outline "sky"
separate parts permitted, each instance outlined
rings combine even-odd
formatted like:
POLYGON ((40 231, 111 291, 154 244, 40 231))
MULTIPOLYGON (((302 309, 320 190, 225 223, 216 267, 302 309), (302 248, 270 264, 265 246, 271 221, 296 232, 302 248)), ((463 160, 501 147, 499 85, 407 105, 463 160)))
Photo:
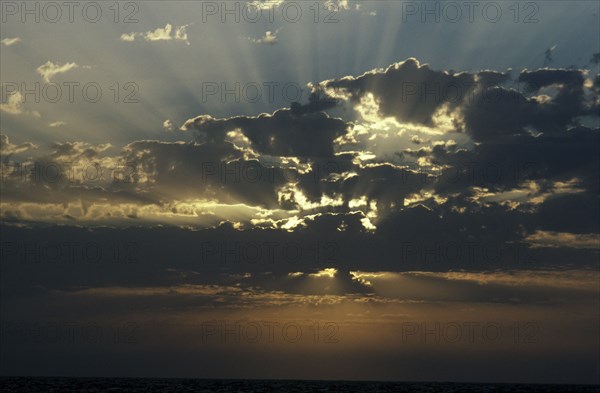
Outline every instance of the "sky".
POLYGON ((0 168, 0 319, 1 325, 0 375, 185 377, 559 383, 600 383, 599 165, 600 129, 600 5, 597 1, 471 2, 432 1, 187 1, 47 2, 2 2, 0 36, 0 168))

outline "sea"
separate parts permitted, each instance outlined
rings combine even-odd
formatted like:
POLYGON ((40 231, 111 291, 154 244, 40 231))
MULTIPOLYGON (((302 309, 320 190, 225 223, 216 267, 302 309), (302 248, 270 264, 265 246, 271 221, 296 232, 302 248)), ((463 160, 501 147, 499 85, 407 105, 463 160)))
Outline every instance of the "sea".
POLYGON ((79 378, 57 377, 0 377, 0 392, 58 393, 67 392, 80 392, 85 393, 108 392, 113 393, 120 392, 137 393, 172 392, 223 393, 236 392, 257 393, 270 392, 275 393, 350 392, 369 393, 373 392, 416 393, 459 393, 482 392, 541 393, 600 392, 600 385, 557 385, 535 384, 508 384, 408 382, 326 381, 286 380, 236 380, 156 378, 79 378))

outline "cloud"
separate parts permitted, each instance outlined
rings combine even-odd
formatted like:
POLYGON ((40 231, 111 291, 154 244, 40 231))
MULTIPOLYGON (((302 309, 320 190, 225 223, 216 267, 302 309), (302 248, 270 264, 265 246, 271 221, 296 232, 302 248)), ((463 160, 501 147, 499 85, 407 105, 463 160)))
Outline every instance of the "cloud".
POLYGON ((107 151, 111 147, 111 143, 107 143, 96 145, 84 142, 77 141, 75 142, 63 142, 65 143, 56 142, 51 145, 53 150, 49 156, 50 159, 55 160, 73 161, 74 162, 83 160, 87 161, 98 158, 100 153, 107 151))
POLYGON ((378 69, 367 72, 358 77, 350 76, 321 82, 320 86, 330 96, 350 101, 359 107, 364 103, 360 101, 366 98, 371 94, 375 101, 375 111, 382 117, 394 116, 399 123, 408 122, 429 125, 433 124, 433 116, 441 108, 450 111, 460 106, 462 102, 476 86, 476 76, 466 73, 458 73, 432 70, 427 64, 421 65, 417 59, 411 58, 401 62, 396 63, 385 69, 378 69))
POLYGON ((121 35, 120 39, 123 41, 127 42, 131 42, 135 41, 136 34, 140 34, 138 33, 128 33, 130 34, 125 33, 121 35))
POLYGON ((60 127, 66 125, 67 123, 63 121, 58 121, 50 123, 49 122, 49 126, 53 128, 60 127))
POLYGON ((566 233, 547 231, 538 231, 526 237, 525 241, 530 242, 533 247, 542 247, 557 248, 564 247, 573 248, 592 249, 596 250, 600 249, 600 234, 580 234, 566 233))
POLYGON ((190 25, 174 26, 170 24, 166 24, 164 28, 158 28, 152 31, 148 31, 144 33, 125 33, 121 35, 120 40, 127 42, 132 42, 141 39, 151 42, 162 41, 182 41, 189 45, 188 36, 186 29, 190 25))
POLYGON ((147 32, 144 37, 147 41, 153 41, 172 40, 173 38, 171 35, 172 30, 172 26, 171 24, 167 24, 164 28, 157 28, 156 30, 147 32))
MULTIPOLYGON (((580 117, 594 117, 593 104, 598 96, 583 69, 550 69, 526 70, 515 74, 521 90, 506 87, 512 78, 507 73, 491 70, 475 72, 437 71, 410 58, 386 68, 315 84, 308 101, 260 115, 219 118, 204 114, 188 119, 180 129, 192 133, 193 142, 138 140, 114 149, 80 142, 60 143, 48 147, 49 153, 31 158, 36 162, 96 161, 108 167, 108 178, 101 183, 28 181, 3 184, 3 204, 6 219, 35 227, 39 222, 89 226, 103 225, 151 227, 162 225, 216 237, 223 236, 240 241, 268 241, 269 237, 286 236, 302 244, 325 233, 341 247, 339 257, 347 266, 320 263, 307 266, 307 275, 330 268, 339 270, 362 268, 365 260, 373 260, 371 269, 392 270, 420 269, 431 259, 430 269, 523 266, 524 260, 514 257, 516 247, 536 255, 525 259, 533 265, 556 266, 573 259, 584 266, 596 258, 589 239, 599 232, 597 199, 600 131, 579 124, 580 117), (426 100, 419 94, 430 94, 432 86, 449 89, 464 85, 464 91, 453 98, 434 94, 435 100, 426 100), (128 163, 128 182, 113 180, 111 166, 128 163), (502 255, 491 261, 482 254, 488 244, 502 255), (459 245, 460 257, 443 251, 448 244, 459 245), (346 119, 331 116, 330 112, 347 111, 346 119), (474 242, 475 251, 466 248, 474 242)), ((162 123, 167 131, 175 128, 169 118, 162 123)), ((186 255, 170 250, 176 258, 186 259, 186 255)), ((299 266, 281 268, 296 273, 299 266)))
POLYGON ((171 120, 168 119, 163 122, 163 128, 166 130, 171 132, 175 130, 175 127, 171 121, 171 120))
POLYGON ((557 46, 555 45, 546 50, 544 54, 544 66, 546 66, 550 65, 553 61, 553 55, 555 50, 557 46))
POLYGON ((283 4, 285 0, 255 0, 248 3, 253 5, 253 6, 258 8, 262 10, 267 10, 274 9, 278 7, 282 4, 283 4))
POLYGON ((270 31, 266 31, 264 35, 260 38, 256 39, 257 38, 247 38, 254 43, 259 44, 263 44, 272 45, 277 43, 278 39, 277 35, 279 31, 280 30, 278 30, 274 32, 270 31))
POLYGON ((325 7, 331 7, 327 9, 332 9, 336 11, 341 10, 348 10, 349 8, 348 0, 329 0, 325 1, 325 7))
POLYGON ((7 99, 5 103, 0 104, 0 110, 1 110, 10 114, 18 114, 22 113, 22 105, 23 97, 21 93, 17 91, 11 94, 7 99))
POLYGON ((204 115, 188 120, 183 125, 184 130, 195 130, 197 141, 207 140, 212 141, 222 140, 228 132, 238 129, 246 136, 255 150, 259 153, 274 156, 325 157, 333 157, 333 140, 345 134, 350 125, 340 119, 333 118, 323 112, 302 113, 289 109, 282 109, 270 114, 262 114, 256 117, 246 116, 241 116, 224 119, 217 119, 204 115))
POLYGON ((7 113, 16 115, 21 114, 26 114, 35 117, 41 117, 40 113, 36 111, 28 111, 24 109, 24 98, 20 91, 16 91, 9 94, 6 98, 5 102, 0 103, 0 110, 7 113))
POLYGON ((58 63, 56 64, 48 60, 46 63, 37 68, 37 73, 41 75, 45 82, 50 83, 53 77, 59 74, 65 73, 69 71, 79 67, 80 66, 73 62, 64 63, 62 65, 58 63))
POLYGON ((9 142, 9 137, 5 134, 0 134, 0 155, 4 156, 5 159, 8 156, 24 152, 33 149, 37 149, 38 145, 30 142, 26 142, 19 145, 15 145, 9 142))
POLYGON ((311 273, 310 276, 315 277, 322 277, 333 278, 335 277, 337 273, 337 269, 333 268, 326 268, 315 273, 311 273))
POLYGON ((5 38, 1 40, 0 41, 1 44, 5 46, 11 46, 21 41, 22 40, 18 37, 13 37, 15 38, 5 38))

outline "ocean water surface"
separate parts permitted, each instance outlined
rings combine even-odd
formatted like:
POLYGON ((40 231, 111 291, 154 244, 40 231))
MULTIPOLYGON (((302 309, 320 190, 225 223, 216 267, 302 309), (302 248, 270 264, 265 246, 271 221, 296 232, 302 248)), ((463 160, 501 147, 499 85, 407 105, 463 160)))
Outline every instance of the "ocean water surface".
POLYGON ((77 378, 55 377, 0 377, 0 392, 28 392, 33 393, 76 392, 91 393, 108 392, 112 393, 119 392, 144 393, 155 392, 171 392, 226 393, 233 392, 256 393, 262 392, 285 393, 333 392, 343 393, 348 392, 372 393, 379 392, 410 393, 464 393, 475 392, 564 393, 568 392, 595 393, 600 392, 600 385, 554 385, 532 384, 494 384, 415 382, 300 381, 286 380, 236 380, 155 378, 77 378))

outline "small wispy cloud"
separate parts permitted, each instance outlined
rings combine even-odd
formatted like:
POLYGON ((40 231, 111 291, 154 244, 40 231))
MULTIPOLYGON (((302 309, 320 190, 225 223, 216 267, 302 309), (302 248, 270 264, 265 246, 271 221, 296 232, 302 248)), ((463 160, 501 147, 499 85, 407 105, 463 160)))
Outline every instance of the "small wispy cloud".
POLYGON ((123 33, 120 38, 122 41, 131 42, 135 41, 136 33, 128 33, 130 34, 123 33))
POLYGON ((40 113, 36 111, 26 111, 23 104, 24 100, 23 95, 18 91, 17 91, 8 95, 4 103, 0 103, 0 111, 15 115, 24 114, 30 115, 36 117, 40 117, 40 113))
POLYGON ((553 62, 553 54, 557 46, 558 45, 554 45, 546 50, 544 54, 544 66, 548 66, 549 65, 553 62))
POLYGON ((22 40, 18 37, 13 37, 15 38, 5 38, 1 40, 0 41, 1 44, 5 46, 10 46, 15 44, 21 41, 22 40))
POLYGON ((49 126, 53 128, 59 127, 63 126, 68 124, 67 123, 63 121, 55 121, 57 122, 53 122, 49 123, 49 126))
POLYGON ((262 10, 267 10, 276 8, 280 6, 284 1, 285 0, 257 0, 247 3, 262 10))
POLYGON ((22 113, 22 96, 20 92, 16 92, 16 93, 9 95, 5 103, 0 103, 0 110, 6 112, 10 114, 18 114, 22 113))
POLYGON ((274 32, 270 31, 266 31, 266 33, 260 38, 254 38, 248 37, 249 40, 254 43, 259 44, 265 44, 272 45, 277 43, 278 39, 277 35, 279 31, 280 30, 278 30, 274 32))
POLYGON ((324 6, 328 9, 339 10, 347 10, 350 8, 349 5, 348 0, 328 0, 324 2, 324 6))
POLYGON ((45 82, 49 83, 54 76, 58 74, 65 73, 71 70, 79 67, 79 65, 73 62, 66 63, 61 65, 62 64, 57 64, 50 62, 52 61, 47 61, 46 63, 37 68, 37 72, 41 75, 45 82))
POLYGON ((564 248, 587 249, 598 249, 600 246, 600 235, 592 233, 588 234, 577 234, 573 233, 557 232, 537 230, 536 232, 526 237, 525 241, 529 242, 533 248, 564 248))
POLYGON ((26 142, 18 145, 12 144, 9 139, 8 135, 0 133, 0 154, 4 156, 9 156, 15 154, 21 153, 31 149, 36 149, 40 146, 30 142, 26 142))
POLYGON ((188 35, 186 30, 189 25, 175 26, 167 23, 164 28, 158 28, 154 30, 143 33, 138 33, 134 32, 122 34, 120 38, 121 41, 130 42, 136 41, 137 39, 141 39, 152 42, 157 41, 182 41, 189 45, 188 35))
POLYGON ((166 130, 171 132, 175 130, 175 127, 171 121, 171 120, 168 119, 163 122, 163 128, 166 130))
POLYGON ((355 4, 355 11, 357 11, 363 15, 373 16, 377 16, 377 12, 376 10, 368 11, 362 11, 362 4, 355 4))

